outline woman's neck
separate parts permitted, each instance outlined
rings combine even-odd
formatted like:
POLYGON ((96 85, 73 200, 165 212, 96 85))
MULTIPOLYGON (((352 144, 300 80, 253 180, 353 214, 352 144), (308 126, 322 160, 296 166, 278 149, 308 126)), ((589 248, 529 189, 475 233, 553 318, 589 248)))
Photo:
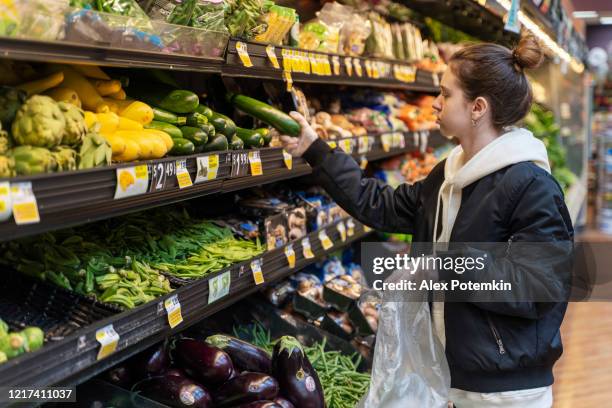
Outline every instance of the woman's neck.
POLYGON ((497 138, 502 133, 491 127, 474 127, 470 135, 459 140, 464 153, 464 162, 468 161, 487 145, 497 138))

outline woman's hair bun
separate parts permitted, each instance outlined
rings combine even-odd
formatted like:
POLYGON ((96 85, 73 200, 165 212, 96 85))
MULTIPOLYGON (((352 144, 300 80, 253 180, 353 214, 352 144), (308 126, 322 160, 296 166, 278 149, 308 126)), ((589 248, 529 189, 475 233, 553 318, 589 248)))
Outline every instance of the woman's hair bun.
POLYGON ((522 34, 519 44, 513 49, 512 53, 514 61, 517 65, 524 69, 533 69, 538 67, 542 61, 543 57, 543 51, 536 37, 532 33, 522 34))

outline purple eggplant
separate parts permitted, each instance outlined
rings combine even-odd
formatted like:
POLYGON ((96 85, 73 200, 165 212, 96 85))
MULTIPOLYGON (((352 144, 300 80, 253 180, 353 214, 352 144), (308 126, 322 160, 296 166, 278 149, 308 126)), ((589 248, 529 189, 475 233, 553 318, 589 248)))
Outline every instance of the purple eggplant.
POLYGON ((206 343, 219 348, 228 353, 236 369, 240 372, 245 371, 265 373, 271 374, 271 359, 268 353, 264 350, 249 343, 231 336, 219 334, 206 338, 206 343))
POLYGON ((129 388, 132 384, 134 382, 134 378, 130 369, 127 365, 119 365, 109 370, 104 374, 104 378, 111 383, 120 387, 125 388, 129 388))
POLYGON ((186 378, 170 375, 164 375, 146 379, 136 384, 133 390, 139 392, 145 397, 155 400, 172 407, 181 408, 210 408, 213 406, 211 394, 201 385, 186 378))
POLYGON ((170 363, 170 358, 168 350, 167 342, 164 341, 148 349, 133 358, 131 366, 132 370, 137 380, 143 379, 149 377, 162 375, 165 371, 169 369, 170 363))
POLYGON ((282 406, 277 403, 273 401, 266 400, 262 400, 260 401, 252 402, 247 404, 241 405, 237 408, 283 408, 282 406))
POLYGON ((279 385, 277 381, 269 375, 264 373, 244 372, 233 379, 225 383, 218 388, 214 396, 214 400, 218 407, 225 407, 238 405, 263 400, 270 400, 276 397, 279 391, 279 385))
POLYGON ((278 380, 283 397, 287 398, 296 408, 324 408, 325 406, 323 390, 317 374, 304 352, 303 348, 299 341, 293 337, 289 336, 283 336, 277 342, 274 348, 272 360, 272 368, 273 376, 278 380))
POLYGON ((273 400, 273 402, 274 402, 280 406, 282 408, 295 408, 295 407, 291 402, 286 399, 281 397, 278 397, 273 400))
POLYGON ((171 376, 175 376, 183 378, 188 378, 185 372, 182 370, 178 368, 171 368, 167 370, 166 370, 164 374, 164 375, 171 376))
POLYGON ((228 380, 234 369, 229 355, 217 347, 213 347, 201 341, 183 338, 178 340, 175 344, 174 355, 179 366, 190 376, 208 385, 215 385, 220 384, 228 380))

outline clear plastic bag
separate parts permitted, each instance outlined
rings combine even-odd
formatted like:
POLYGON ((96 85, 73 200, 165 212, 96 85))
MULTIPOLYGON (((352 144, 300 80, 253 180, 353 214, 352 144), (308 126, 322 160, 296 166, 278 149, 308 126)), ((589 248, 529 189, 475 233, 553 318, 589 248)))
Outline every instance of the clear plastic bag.
MULTIPOLYGON (((407 408, 416 407, 439 408, 447 407, 450 387, 450 375, 443 346, 435 335, 426 296, 418 291, 407 291, 385 291, 381 294, 382 300, 378 321, 378 329, 372 369, 372 378, 368 392, 358 404, 358 408, 407 408)), ((414 275, 410 275, 409 271, 401 270, 393 273, 385 282, 397 282, 414 279, 414 275)))

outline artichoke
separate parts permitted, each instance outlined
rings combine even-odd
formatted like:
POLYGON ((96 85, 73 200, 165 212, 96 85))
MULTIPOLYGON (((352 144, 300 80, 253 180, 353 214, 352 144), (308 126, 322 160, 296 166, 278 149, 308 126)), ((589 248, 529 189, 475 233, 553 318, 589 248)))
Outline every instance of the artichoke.
POLYGON ((4 86, 0 86, 0 121, 5 129, 9 129, 14 119, 17 112, 24 102, 27 95, 24 91, 15 88, 4 86))
POLYGON ((66 121, 60 108, 56 102, 48 96, 34 95, 25 102, 18 111, 12 125, 12 135, 16 144, 50 148, 58 145, 61 141, 66 125, 66 121))
POLYGON ((57 167, 57 161, 51 152, 47 149, 39 147, 27 146, 17 146, 10 151, 9 154, 15 161, 15 170, 17 175, 31 175, 55 171, 57 167))
POLYGON ((63 171, 76 170, 77 166, 77 152, 68 146, 61 145, 52 149, 51 152, 54 158, 57 163, 57 167, 58 171, 63 171))
POLYGON ((8 132, 1 130, 0 131, 0 154, 6 154, 12 146, 12 145, 8 132))
POLYGON ((14 160, 12 157, 8 156, 0 156, 0 178, 4 178, 13 177, 15 176, 15 165, 14 160))
POLYGON ((88 131, 84 118, 84 111, 72 104, 65 102, 59 102, 58 104, 64 116, 66 123, 61 143, 65 145, 72 146, 80 145, 84 136, 88 131))

